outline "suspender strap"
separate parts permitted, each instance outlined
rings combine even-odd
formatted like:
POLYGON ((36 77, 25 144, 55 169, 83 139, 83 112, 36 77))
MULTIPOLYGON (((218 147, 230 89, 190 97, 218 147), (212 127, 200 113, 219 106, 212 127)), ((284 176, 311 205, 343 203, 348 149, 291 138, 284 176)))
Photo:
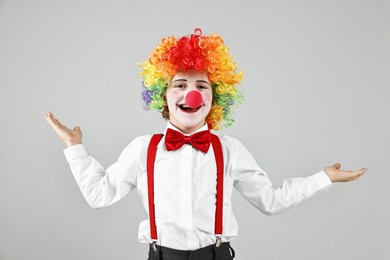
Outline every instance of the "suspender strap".
MULTIPOLYGON (((215 227, 215 234, 217 237, 217 248, 221 242, 221 238, 223 227, 223 197, 224 175, 224 162, 223 158, 222 147, 219 137, 211 133, 211 143, 213 147, 216 162, 217 174, 216 197, 215 227)), ((149 214, 150 230, 151 238, 155 243, 157 240, 157 233, 155 219, 154 194, 154 164, 157 150, 157 146, 163 136, 162 134, 154 134, 148 146, 147 161, 148 202, 149 206, 149 214)))
POLYGON ((147 160, 147 170, 148 192, 149 214, 150 227, 150 231, 152 240, 157 241, 157 233, 155 219, 154 195, 154 164, 157 150, 157 146, 161 139, 163 135, 161 134, 154 134, 150 142, 148 147, 147 160))
POLYGON ((224 175, 224 164, 221 143, 219 137, 213 134, 211 134, 211 141, 213 148, 216 161, 217 172, 216 201, 215 225, 215 234, 218 236, 222 235, 223 223, 223 197, 224 175))

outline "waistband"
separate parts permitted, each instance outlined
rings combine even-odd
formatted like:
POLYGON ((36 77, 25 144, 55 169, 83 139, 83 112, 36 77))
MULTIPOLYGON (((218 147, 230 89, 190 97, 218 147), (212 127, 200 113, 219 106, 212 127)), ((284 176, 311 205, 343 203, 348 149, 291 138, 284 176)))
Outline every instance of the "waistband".
POLYGON ((191 256, 192 257, 208 257, 211 255, 226 256, 230 256, 230 257, 235 255, 234 251, 231 247, 229 242, 224 242, 222 243, 221 243, 220 247, 216 247, 216 245, 215 244, 208 246, 195 250, 179 250, 166 247, 162 246, 157 246, 157 252, 154 252, 152 245, 150 244, 149 249, 150 253, 156 253, 159 255, 165 256, 166 257, 170 256, 187 257, 191 256))

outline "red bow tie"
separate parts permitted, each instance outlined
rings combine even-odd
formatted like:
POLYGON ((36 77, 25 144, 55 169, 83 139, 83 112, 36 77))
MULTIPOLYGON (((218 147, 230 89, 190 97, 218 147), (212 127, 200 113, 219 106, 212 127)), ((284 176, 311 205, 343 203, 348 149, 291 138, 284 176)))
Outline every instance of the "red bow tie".
POLYGON ((210 146, 210 130, 206 130, 204 131, 198 132, 190 136, 186 136, 181 133, 170 128, 168 128, 166 133, 165 140, 165 144, 168 151, 175 150, 179 149, 181 147, 185 144, 190 144, 195 148, 205 153, 207 153, 208 150, 210 146))

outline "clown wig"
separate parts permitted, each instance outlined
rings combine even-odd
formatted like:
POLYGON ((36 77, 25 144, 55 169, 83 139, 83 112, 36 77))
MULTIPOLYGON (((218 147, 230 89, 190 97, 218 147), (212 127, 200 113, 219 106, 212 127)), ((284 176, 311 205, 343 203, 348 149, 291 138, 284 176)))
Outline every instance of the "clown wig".
POLYGON ((140 63, 142 70, 140 74, 143 78, 143 82, 145 89, 142 94, 143 99, 146 103, 145 108, 158 110, 162 112, 164 118, 169 119, 169 115, 165 100, 165 93, 173 76, 179 72, 185 72, 192 69, 207 73, 209 79, 213 89, 213 101, 211 109, 205 121, 215 130, 221 129, 221 123, 224 119, 226 127, 232 125, 234 121, 231 117, 231 107, 236 101, 241 102, 242 97, 236 87, 243 77, 243 73, 239 71, 229 52, 229 48, 224 43, 222 38, 217 35, 203 36, 201 29, 197 28, 192 35, 183 37, 179 39, 172 36, 162 39, 161 44, 154 49, 149 57, 149 59, 140 63))

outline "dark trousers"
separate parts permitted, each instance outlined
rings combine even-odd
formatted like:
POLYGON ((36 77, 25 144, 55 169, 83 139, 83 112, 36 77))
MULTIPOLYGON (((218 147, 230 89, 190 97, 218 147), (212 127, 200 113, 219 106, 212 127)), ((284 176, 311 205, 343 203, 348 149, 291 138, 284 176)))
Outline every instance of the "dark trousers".
POLYGON ((149 256, 148 260, 233 260, 235 253, 233 249, 227 241, 226 243, 222 243, 220 247, 216 247, 215 245, 211 245, 206 247, 195 250, 184 251, 182 250, 177 250, 161 246, 157 246, 157 250, 155 252, 151 244, 149 250, 149 256))

